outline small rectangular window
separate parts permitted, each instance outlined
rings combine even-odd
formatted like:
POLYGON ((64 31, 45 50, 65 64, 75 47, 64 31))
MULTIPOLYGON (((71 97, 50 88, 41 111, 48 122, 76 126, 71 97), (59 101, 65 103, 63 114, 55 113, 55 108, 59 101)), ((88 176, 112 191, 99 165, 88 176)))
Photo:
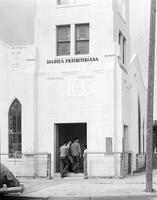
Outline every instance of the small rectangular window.
POLYGON ((70 25, 67 25, 63 26, 57 26, 57 56, 68 55, 70 55, 70 25))
POLYGON ((89 54, 89 24, 79 24, 75 26, 75 54, 78 55, 85 54, 89 54))
POLYGON ((119 34, 119 40, 120 50, 119 54, 121 54, 119 56, 122 63, 123 64, 125 65, 126 63, 126 40, 122 33, 120 31, 119 34))

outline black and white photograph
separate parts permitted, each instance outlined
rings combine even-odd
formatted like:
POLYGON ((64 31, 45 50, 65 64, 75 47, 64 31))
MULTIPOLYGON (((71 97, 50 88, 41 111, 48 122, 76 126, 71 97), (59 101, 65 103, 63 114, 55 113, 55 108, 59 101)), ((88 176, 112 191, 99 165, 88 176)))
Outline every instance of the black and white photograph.
POLYGON ((0 0, 0 200, 112 200, 157 200, 157 78, 156 23, 156 0, 0 0))

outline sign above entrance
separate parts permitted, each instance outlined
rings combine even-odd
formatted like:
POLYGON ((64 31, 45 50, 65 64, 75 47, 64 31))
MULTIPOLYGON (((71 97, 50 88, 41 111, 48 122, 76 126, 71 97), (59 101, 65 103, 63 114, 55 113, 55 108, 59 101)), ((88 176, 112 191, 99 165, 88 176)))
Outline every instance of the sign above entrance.
POLYGON ((47 64, 63 64, 66 63, 64 64, 68 63, 72 63, 87 62, 95 62, 99 61, 98 57, 85 57, 81 58, 67 58, 57 59, 47 60, 47 64))

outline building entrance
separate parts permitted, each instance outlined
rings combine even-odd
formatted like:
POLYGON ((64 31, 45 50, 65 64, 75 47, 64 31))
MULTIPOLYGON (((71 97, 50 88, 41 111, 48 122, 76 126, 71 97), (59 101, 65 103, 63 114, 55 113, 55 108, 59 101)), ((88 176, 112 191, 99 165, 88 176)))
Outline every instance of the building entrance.
MULTIPOLYGON (((87 145, 87 123, 59 123, 55 124, 55 143, 55 172, 57 172, 57 174, 60 170, 59 159, 59 149, 60 147, 64 142, 65 141, 71 140, 73 143, 74 139, 74 138, 78 137, 79 138, 79 142, 81 147, 81 158, 79 164, 79 173, 83 173, 83 156, 84 146, 87 145)), ((71 166, 69 169, 71 173, 72 171, 71 166)))

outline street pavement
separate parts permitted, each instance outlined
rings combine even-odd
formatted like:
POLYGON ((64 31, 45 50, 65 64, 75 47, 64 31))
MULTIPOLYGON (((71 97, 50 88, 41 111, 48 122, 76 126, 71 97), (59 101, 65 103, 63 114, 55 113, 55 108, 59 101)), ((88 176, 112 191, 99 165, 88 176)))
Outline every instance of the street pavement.
POLYGON ((20 178, 21 183, 25 184, 25 192, 22 194, 14 194, 11 196, 6 196, 0 199, 6 199, 10 200, 17 199, 15 200, 22 199, 30 199, 28 200, 36 199, 40 200, 41 199, 60 200, 64 199, 65 200, 74 200, 72 199, 79 200, 114 200, 112 199, 121 200, 126 199, 130 200, 133 199, 146 200, 144 199, 151 200, 157 200, 157 170, 154 170, 153 175, 153 189, 156 190, 152 193, 145 192, 145 173, 137 173, 126 177, 122 179, 116 178, 97 178, 83 179, 83 177, 76 177, 78 178, 69 177, 62 179, 58 177, 50 180, 45 178, 20 178))

